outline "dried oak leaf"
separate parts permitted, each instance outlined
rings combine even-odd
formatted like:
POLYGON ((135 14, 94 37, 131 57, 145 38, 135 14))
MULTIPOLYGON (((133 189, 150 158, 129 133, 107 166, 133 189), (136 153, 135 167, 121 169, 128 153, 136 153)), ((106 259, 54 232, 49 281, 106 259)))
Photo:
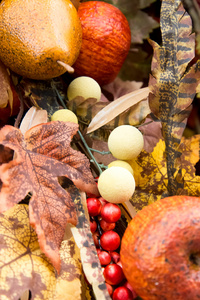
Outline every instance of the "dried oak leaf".
MULTIPOLYGON (((136 159, 129 161, 134 171, 134 176, 136 183, 136 190, 130 201, 137 211, 141 209, 145 206, 164 197, 167 192, 168 181, 166 155, 166 148, 164 140, 160 139, 153 151, 149 153, 143 150, 136 159)), ((195 176, 195 169, 194 165, 200 160, 200 134, 187 139, 183 137, 178 149, 180 156, 176 163, 177 170, 175 174, 177 182, 184 181, 184 186, 180 185, 178 192, 179 195, 200 196, 200 176, 195 176), (183 172, 179 173, 180 168, 183 172)))
POLYGON ((18 300, 25 290, 30 290, 32 295, 32 299, 37 300, 53 300, 61 299, 66 300, 74 298, 68 296, 73 295, 75 299, 80 299, 81 288, 80 283, 81 268, 79 260, 79 252, 74 240, 67 240, 62 242, 60 251, 61 261, 61 271, 59 276, 56 275, 55 270, 50 261, 41 251, 38 241, 36 233, 29 223, 29 210, 27 205, 21 205, 15 205, 14 207, 0 215, 0 275, 1 279, 0 284, 0 291, 1 299, 8 300, 18 300))
POLYGON ((71 180, 78 188, 86 192, 98 194, 97 188, 90 169, 89 161, 84 154, 75 150, 70 147, 71 139, 78 129, 78 125, 72 123, 56 121, 38 125, 31 128, 23 135, 20 130, 11 126, 7 125, 0 130, 0 143, 14 150, 16 155, 14 160, 0 166, 0 178, 3 183, 0 194, 0 212, 5 211, 23 199, 28 193, 32 194, 29 206, 29 213, 30 223, 36 231, 41 249, 51 261, 55 268, 59 273, 60 265, 59 248, 63 239, 66 223, 76 224, 77 220, 76 207, 68 192, 61 187, 58 181, 58 176, 65 176, 71 180))

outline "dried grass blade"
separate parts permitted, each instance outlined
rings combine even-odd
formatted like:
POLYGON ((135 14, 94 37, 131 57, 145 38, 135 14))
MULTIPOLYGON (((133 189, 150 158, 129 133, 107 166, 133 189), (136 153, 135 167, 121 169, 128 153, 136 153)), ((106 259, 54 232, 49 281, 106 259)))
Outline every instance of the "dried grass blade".
POLYGON ((102 109, 101 111, 97 113, 90 123, 87 130, 87 133, 90 133, 96 130, 109 122, 129 108, 148 97, 149 93, 149 89, 147 86, 146 88, 142 88, 140 89, 127 94, 115 100, 102 109))

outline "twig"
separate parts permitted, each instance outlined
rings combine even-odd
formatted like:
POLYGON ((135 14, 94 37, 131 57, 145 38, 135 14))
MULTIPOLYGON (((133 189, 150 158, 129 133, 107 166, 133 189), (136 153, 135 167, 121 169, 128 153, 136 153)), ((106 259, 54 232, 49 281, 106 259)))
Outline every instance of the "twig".
POLYGON ((14 124, 14 127, 19 128, 19 125, 21 121, 24 111, 24 103, 22 95, 18 85, 15 86, 16 90, 16 91, 19 97, 20 103, 20 109, 14 124))

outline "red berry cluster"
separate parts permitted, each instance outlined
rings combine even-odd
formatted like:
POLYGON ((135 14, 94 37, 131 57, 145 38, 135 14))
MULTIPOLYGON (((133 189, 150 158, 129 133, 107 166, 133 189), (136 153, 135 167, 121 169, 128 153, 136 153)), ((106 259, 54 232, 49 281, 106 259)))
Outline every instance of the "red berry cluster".
POLYGON ((121 210, 117 204, 110 203, 106 201, 103 197, 95 198, 97 197, 87 197, 87 206, 90 217, 90 228, 93 235, 94 242, 97 249, 97 253, 102 267, 108 291, 113 300, 134 300, 137 296, 133 289, 127 281, 124 275, 121 264, 119 251, 121 240, 119 234, 114 230, 117 222, 121 219, 121 210))

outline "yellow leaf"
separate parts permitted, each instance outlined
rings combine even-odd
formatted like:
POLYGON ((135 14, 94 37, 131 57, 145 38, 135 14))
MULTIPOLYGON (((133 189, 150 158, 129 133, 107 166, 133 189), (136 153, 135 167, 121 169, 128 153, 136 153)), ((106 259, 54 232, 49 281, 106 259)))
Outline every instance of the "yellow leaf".
MULTIPOLYGON (((168 191, 167 190, 168 181, 167 172, 167 166, 165 154, 165 142, 161 139, 156 145, 151 153, 149 153, 143 150, 138 157, 130 161, 129 161, 134 171, 134 176, 136 183, 136 189, 134 194, 130 201, 137 211, 141 209, 145 206, 166 196, 168 191)), ((184 183, 184 185, 177 190, 177 195, 200 196, 200 176, 196 176, 195 172, 196 170, 194 166, 199 160, 200 146, 200 134, 187 139, 183 137, 178 150, 181 156, 177 159, 176 166, 175 179, 184 183)))
POLYGON ((73 238, 69 239, 71 240, 66 240, 62 242, 61 249, 60 248, 61 264, 61 272, 58 278, 56 283, 54 300, 66 299, 67 300, 73 299, 80 300, 81 298, 81 287, 80 278, 81 272, 80 253, 78 248, 76 244, 75 243, 73 238))
POLYGON ((61 271, 59 276, 57 276, 54 268, 47 257, 41 252, 36 234, 33 228, 30 227, 28 213, 28 206, 20 204, 15 206, 6 212, 0 215, 0 279, 0 294, 2 300, 14 300, 19 299, 22 294, 27 290, 31 290, 32 299, 37 300, 51 300, 60 299, 64 300, 75 299, 80 299, 80 273, 81 275, 80 264, 75 244, 73 240, 68 240, 63 242, 60 250, 61 262, 61 271), (76 298, 69 298, 71 294, 76 295, 76 298))

